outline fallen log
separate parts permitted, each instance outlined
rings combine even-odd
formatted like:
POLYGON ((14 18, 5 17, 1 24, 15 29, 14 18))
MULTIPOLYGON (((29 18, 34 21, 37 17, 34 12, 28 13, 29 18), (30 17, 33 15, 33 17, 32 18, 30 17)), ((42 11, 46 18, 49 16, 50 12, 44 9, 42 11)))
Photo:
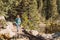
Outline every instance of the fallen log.
POLYGON ((25 35, 30 39, 28 40, 45 40, 43 37, 38 35, 39 36, 35 36, 29 33, 24 29, 23 31, 25 35))

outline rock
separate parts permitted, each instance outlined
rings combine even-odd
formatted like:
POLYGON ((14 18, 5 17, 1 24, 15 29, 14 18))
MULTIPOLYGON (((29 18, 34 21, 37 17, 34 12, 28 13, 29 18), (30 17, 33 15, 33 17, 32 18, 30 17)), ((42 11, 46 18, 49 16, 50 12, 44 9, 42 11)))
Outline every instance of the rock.
POLYGON ((54 40, 60 40, 60 37, 56 37, 58 38, 54 38, 54 40))
POLYGON ((11 29, 3 29, 0 31, 0 35, 4 35, 8 38, 10 38, 14 36, 15 35, 15 31, 14 33, 11 29))
POLYGON ((40 35, 46 39, 53 39, 52 34, 44 34, 46 33, 40 35))
POLYGON ((16 39, 19 40, 30 40, 25 38, 19 38, 21 39, 16 39))
POLYGON ((18 33, 21 34, 25 34, 21 31, 24 29, 20 28, 19 29, 18 33))
POLYGON ((11 22, 7 22, 6 24, 13 27, 13 23, 11 22))
POLYGON ((39 34, 47 40, 60 40, 60 32, 56 32, 58 33, 47 34, 43 33, 41 33, 39 34))
POLYGON ((60 40, 60 32, 57 32, 52 35, 52 36, 54 39, 55 40, 60 40))
POLYGON ((0 20, 3 20, 1 19, 5 20, 5 17, 4 16, 0 16, 0 20))
POLYGON ((21 29, 17 32, 17 29, 15 25, 14 26, 12 22, 8 22, 6 23, 7 25, 5 29, 0 30, 0 35, 3 35, 8 38, 11 38, 17 35, 17 33, 19 34, 23 34, 22 29, 23 28, 18 28, 21 29))
POLYGON ((31 30, 31 34, 35 36, 36 36, 40 33, 39 32, 35 30, 31 30))
POLYGON ((40 28, 39 26, 40 30, 39 30, 42 34, 42 32, 46 32, 45 31, 46 24, 42 23, 39 24, 40 28))
POLYGON ((0 33, 2 35, 4 35, 8 38, 10 38, 16 35, 16 31, 15 33, 16 29, 11 22, 7 22, 7 24, 6 28, 1 30, 0 33))

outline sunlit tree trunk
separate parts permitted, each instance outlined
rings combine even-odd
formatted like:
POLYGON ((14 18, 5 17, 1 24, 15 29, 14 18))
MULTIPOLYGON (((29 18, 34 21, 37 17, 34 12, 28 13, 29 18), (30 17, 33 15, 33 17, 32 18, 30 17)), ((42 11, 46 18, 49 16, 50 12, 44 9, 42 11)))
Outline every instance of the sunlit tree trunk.
POLYGON ((57 9, 57 0, 50 0, 51 12, 52 16, 50 17, 53 19, 57 18, 58 14, 57 9))
POLYGON ((50 6, 51 18, 49 19, 51 22, 55 21, 58 15, 57 4, 57 0, 49 0, 50 2, 50 6))
POLYGON ((57 6, 58 12, 60 15, 60 0, 57 0, 57 6))
POLYGON ((45 18, 43 14, 43 7, 44 3, 43 5, 43 0, 39 0, 39 12, 41 16, 41 19, 44 23, 45 19, 45 18), (42 20, 42 18, 43 18, 43 19, 42 20))
POLYGON ((43 5, 43 0, 37 0, 38 6, 38 12, 40 15, 40 21, 43 22, 45 21, 45 18, 43 14, 43 9, 44 3, 43 5), (42 20, 42 18, 43 18, 43 19, 42 20))
POLYGON ((37 1, 35 0, 30 0, 29 3, 29 17, 30 15, 29 23, 32 29, 33 26, 34 28, 38 27, 38 26, 40 22, 40 16, 38 12, 37 5, 37 1))

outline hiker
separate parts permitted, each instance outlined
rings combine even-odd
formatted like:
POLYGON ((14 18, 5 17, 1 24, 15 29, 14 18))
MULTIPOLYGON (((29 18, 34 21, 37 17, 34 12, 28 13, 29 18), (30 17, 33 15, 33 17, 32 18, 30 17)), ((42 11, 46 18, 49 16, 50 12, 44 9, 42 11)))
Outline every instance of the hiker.
POLYGON ((17 33, 19 30, 19 28, 21 24, 21 19, 19 15, 18 14, 15 20, 17 28, 17 33))

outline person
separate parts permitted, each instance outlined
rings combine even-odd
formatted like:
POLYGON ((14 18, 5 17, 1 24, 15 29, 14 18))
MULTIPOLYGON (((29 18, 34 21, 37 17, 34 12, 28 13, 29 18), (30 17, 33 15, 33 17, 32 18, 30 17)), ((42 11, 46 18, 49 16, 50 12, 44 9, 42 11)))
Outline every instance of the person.
POLYGON ((21 24, 21 19, 19 15, 18 14, 15 20, 17 29, 17 33, 19 30, 19 28, 21 24))

